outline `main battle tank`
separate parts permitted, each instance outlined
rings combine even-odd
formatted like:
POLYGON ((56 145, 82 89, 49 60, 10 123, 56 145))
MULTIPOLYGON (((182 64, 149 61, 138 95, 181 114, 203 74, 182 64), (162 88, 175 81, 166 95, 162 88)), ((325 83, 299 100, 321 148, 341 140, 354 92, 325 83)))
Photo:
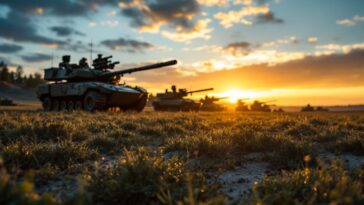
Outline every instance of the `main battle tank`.
POLYGON ((227 108, 221 105, 216 103, 217 101, 228 98, 226 97, 219 97, 219 98, 212 96, 213 97, 204 96, 206 97, 202 99, 199 101, 203 104, 202 105, 200 109, 203 111, 223 111, 227 108))
POLYGON ((240 99, 238 100, 237 101, 237 108, 236 106, 235 111, 242 112, 249 111, 249 108, 248 105, 243 101, 247 99, 240 99))
POLYGON ((190 99, 185 99, 184 97, 188 96, 188 94, 192 94, 194 93, 208 91, 213 90, 213 88, 191 91, 187 91, 187 89, 181 89, 177 90, 175 85, 172 86, 172 90, 171 92, 166 89, 165 93, 157 93, 156 99, 152 102, 152 104, 154 108, 154 110, 159 111, 199 111, 201 104, 200 102, 190 99))
POLYGON ((122 76, 126 74, 160 68, 168 66, 174 65, 178 62, 175 60, 117 71, 112 72, 108 71, 120 62, 113 62, 110 60, 113 56, 103 57, 99 54, 97 58, 93 62, 93 68, 89 67, 85 58, 81 59, 78 65, 74 64, 70 64, 70 56, 63 56, 63 61, 56 67, 45 69, 44 80, 54 82, 38 86, 37 95, 42 103, 44 110, 64 110, 83 109, 88 111, 101 110, 118 107, 121 111, 131 110, 141 112, 146 105, 148 94, 144 88, 137 86, 134 87, 119 83, 122 76))
POLYGON ((272 111, 270 105, 266 104, 274 101, 262 102, 258 101, 254 101, 253 104, 250 105, 250 109, 251 111, 266 112, 270 112, 272 111))

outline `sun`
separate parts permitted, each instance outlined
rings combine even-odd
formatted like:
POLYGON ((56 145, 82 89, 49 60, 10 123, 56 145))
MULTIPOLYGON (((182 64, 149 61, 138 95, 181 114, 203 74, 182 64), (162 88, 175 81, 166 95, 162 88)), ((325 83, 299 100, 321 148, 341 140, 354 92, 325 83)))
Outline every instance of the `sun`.
POLYGON ((229 102, 232 103, 236 103, 239 99, 243 99, 247 100, 248 99, 250 100, 258 98, 264 96, 264 94, 263 92, 259 92, 250 90, 246 90, 232 89, 219 94, 219 96, 223 97, 227 97, 229 102))

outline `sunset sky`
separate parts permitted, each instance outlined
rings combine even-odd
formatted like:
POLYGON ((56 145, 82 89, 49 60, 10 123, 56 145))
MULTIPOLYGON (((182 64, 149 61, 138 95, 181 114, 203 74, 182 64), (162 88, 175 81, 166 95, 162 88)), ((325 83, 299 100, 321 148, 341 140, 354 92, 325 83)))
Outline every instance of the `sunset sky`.
POLYGON ((93 42, 94 58, 98 52, 107 55, 113 55, 114 59, 121 62, 117 69, 165 60, 178 59, 178 66, 124 76, 125 82, 132 85, 140 85, 152 92, 162 91, 172 84, 190 89, 216 88, 211 94, 239 98, 264 99, 276 99, 276 105, 303 105, 309 103, 318 105, 359 104, 364 102, 364 1, 360 0, 26 0, 0 0, 0 59, 11 66, 23 65, 27 73, 42 72, 43 68, 50 67, 54 55, 54 65, 60 61, 62 55, 71 54, 74 64, 82 57, 90 58, 90 42, 93 42))

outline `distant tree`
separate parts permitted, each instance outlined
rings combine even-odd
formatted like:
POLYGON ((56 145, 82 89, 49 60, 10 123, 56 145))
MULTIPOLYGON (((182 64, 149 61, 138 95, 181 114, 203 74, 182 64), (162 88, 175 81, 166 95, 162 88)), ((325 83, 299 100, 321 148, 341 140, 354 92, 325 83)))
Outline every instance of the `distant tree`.
POLYGON ((34 80, 37 86, 38 85, 40 84, 45 82, 44 81, 41 74, 36 72, 35 74, 34 72, 34 80))
POLYGON ((9 75, 9 80, 11 83, 15 83, 16 78, 15 73, 14 71, 11 71, 9 75))
POLYGON ((9 81, 10 77, 9 69, 8 69, 7 65, 3 62, 1 62, 0 65, 0 80, 5 81, 9 81))
POLYGON ((32 74, 29 74, 29 75, 24 82, 27 87, 33 87, 34 85, 34 79, 32 74))
POLYGON ((22 66, 18 66, 16 70, 16 76, 15 74, 16 79, 16 83, 21 84, 22 84, 24 80, 23 77, 24 70, 22 66))

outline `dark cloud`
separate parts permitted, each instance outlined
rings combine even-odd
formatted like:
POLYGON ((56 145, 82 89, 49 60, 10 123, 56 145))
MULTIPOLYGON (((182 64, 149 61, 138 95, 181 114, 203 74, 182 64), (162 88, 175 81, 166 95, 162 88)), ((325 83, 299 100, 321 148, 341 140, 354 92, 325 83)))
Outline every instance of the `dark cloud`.
POLYGON ((280 18, 277 18, 273 12, 269 12, 265 14, 262 14, 258 15, 256 19, 256 23, 262 23, 260 24, 267 23, 284 23, 284 20, 280 18))
POLYGON ((20 12, 26 14, 33 14, 37 13, 37 9, 41 8, 43 13, 48 14, 64 16, 65 15, 72 15, 76 16, 80 15, 84 15, 89 8, 89 5, 85 4, 84 1, 78 1, 64 0, 60 1, 56 0, 25 0, 27 1, 21 0, 1 0, 0 4, 8 6, 12 11, 20 12))
POLYGON ((118 38, 120 39, 112 40, 105 40, 101 42, 101 44, 113 50, 119 50, 132 53, 139 52, 144 51, 142 50, 154 48, 154 45, 151 44, 147 42, 139 41, 130 39, 118 38))
POLYGON ((90 45, 86 45, 86 44, 80 41, 73 42, 71 39, 68 39, 67 42, 63 43, 59 45, 59 49, 63 49, 64 50, 78 52, 85 53, 90 52, 90 45))
POLYGON ((81 35, 79 36, 84 36, 86 35, 70 27, 62 26, 54 26, 50 28, 49 29, 54 32, 59 36, 63 37, 73 35, 71 34, 81 35))
MULTIPOLYGON (((112 5, 116 6, 118 1, 116 0, 64 0, 60 1, 56 0, 0 0, 0 6, 3 5, 9 8, 9 13, 4 17, 0 18, 0 37, 16 41, 46 44, 64 44, 65 42, 58 40, 52 39, 36 32, 38 29, 33 17, 41 15, 45 16, 50 15, 61 17, 61 18, 79 16, 86 17, 90 11, 96 11, 101 6, 112 5)), ((68 29, 65 27, 55 26, 52 30, 60 36, 66 36, 72 34, 76 34, 81 35, 81 33, 72 29, 68 29)))
POLYGON ((47 61, 52 59, 52 56, 51 55, 36 53, 38 54, 34 54, 24 55, 20 57, 25 61, 30 62, 38 62, 47 61))
MULTIPOLYGON (((122 9, 122 15, 131 18, 131 26, 138 28, 153 27, 160 24, 165 23, 169 26, 173 28, 178 28, 185 31, 189 31, 195 28, 195 22, 191 21, 191 17, 197 15, 200 11, 200 7, 196 0, 152 0, 145 0, 144 2, 147 9, 138 7, 128 6, 122 9)), ((122 0, 126 4, 133 2, 132 0, 122 0)))
POLYGON ((3 53, 14 53, 19 51, 23 49, 23 47, 18 45, 13 44, 9 44, 3 43, 5 44, 0 44, 0 52, 3 53))
POLYGON ((14 40, 12 41, 24 42, 28 42, 48 44, 57 43, 61 43, 60 41, 52 39, 42 36, 37 33, 36 28, 27 17, 23 15, 16 12, 10 11, 12 12, 9 12, 8 16, 4 18, 0 18, 0 37, 5 37, 3 38, 14 40))
POLYGON ((247 55, 251 50, 251 44, 248 42, 243 41, 241 42, 237 42, 231 43, 224 47, 224 51, 225 50, 233 54, 234 55, 247 55))
POLYGON ((10 10, 20 12, 26 15, 38 14, 40 8, 42 14, 59 16, 63 17, 68 16, 84 16, 90 11, 96 11, 99 7, 104 6, 117 6, 119 0, 1 0, 0 5, 4 5, 10 8, 10 10))

